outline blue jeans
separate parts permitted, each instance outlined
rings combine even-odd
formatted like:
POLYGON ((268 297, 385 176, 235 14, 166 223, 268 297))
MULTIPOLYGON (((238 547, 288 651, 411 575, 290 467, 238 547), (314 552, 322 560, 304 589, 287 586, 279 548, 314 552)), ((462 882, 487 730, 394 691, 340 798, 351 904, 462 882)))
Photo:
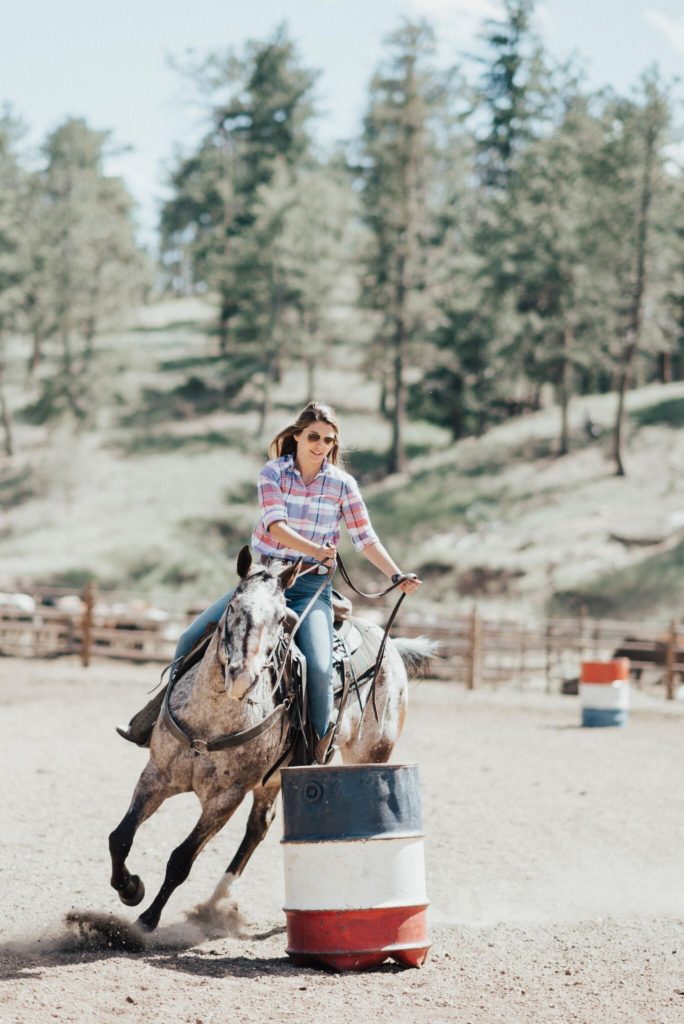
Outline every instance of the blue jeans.
MULTIPOLYGON (((332 584, 329 580, 301 625, 295 637, 296 643, 306 659, 309 709, 314 729, 318 737, 323 736, 329 725, 333 704, 332 669, 333 617, 331 598, 332 584)), ((233 594, 232 589, 199 615, 183 633, 178 642, 174 658, 184 657, 195 646, 210 623, 219 621, 233 594)), ((321 575, 311 573, 299 577, 285 593, 287 606, 300 615, 321 584, 323 579, 321 575)))

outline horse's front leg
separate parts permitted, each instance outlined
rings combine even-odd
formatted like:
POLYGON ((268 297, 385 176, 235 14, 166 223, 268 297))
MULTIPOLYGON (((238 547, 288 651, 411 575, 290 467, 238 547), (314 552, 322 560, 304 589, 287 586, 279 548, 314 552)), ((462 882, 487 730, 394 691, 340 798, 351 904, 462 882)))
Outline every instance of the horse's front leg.
POLYGON ((244 836, 236 853, 208 901, 197 907, 192 916, 211 917, 220 902, 230 897, 232 886, 242 874, 253 853, 263 840, 275 816, 276 810, 275 804, 280 788, 280 776, 277 772, 266 786, 256 788, 253 792, 253 803, 247 822, 244 836))
POLYGON ((136 875, 131 875, 125 863, 137 831, 141 824, 155 812, 164 800, 174 792, 164 782, 155 764, 150 760, 141 774, 128 810, 120 823, 109 836, 109 846, 112 864, 111 886, 117 891, 122 902, 129 906, 135 906, 142 901, 145 891, 143 881, 136 875))
POLYGON ((191 833, 172 853, 168 861, 164 880, 158 893, 151 905, 138 919, 138 924, 147 931, 153 931, 157 926, 162 912, 168 900, 176 888, 186 880, 196 857, 209 840, 224 826, 241 802, 244 796, 242 792, 238 794, 229 791, 212 795, 203 805, 202 813, 191 833))

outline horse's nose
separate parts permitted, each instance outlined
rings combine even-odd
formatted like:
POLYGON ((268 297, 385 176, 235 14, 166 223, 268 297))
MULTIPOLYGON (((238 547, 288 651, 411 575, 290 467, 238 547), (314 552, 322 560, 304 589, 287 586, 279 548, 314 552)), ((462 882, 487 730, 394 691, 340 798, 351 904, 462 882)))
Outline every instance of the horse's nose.
POLYGON ((241 658, 240 660, 232 660, 227 667, 227 672, 230 678, 233 679, 237 678, 244 670, 244 662, 241 658))

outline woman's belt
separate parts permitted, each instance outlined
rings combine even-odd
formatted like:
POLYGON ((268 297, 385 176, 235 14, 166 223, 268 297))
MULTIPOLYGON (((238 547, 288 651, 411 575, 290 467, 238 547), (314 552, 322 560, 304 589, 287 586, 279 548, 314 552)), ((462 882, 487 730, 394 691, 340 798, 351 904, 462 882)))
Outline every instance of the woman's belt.
MULTIPOLYGON (((275 562, 285 563, 297 561, 295 559, 276 556, 269 556, 261 554, 259 558, 260 565, 268 566, 275 562)), ((316 563, 304 561, 304 565, 311 574, 316 575, 316 574, 323 575, 327 574, 329 570, 326 566, 316 563)))

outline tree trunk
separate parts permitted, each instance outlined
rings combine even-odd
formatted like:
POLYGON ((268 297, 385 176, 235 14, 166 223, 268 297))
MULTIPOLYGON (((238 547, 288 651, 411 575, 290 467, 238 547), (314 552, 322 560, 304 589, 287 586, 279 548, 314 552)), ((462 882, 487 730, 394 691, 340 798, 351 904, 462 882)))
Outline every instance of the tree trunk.
POLYGON ((282 301, 282 292, 277 282, 272 282, 272 296, 270 322, 268 328, 268 342, 264 342, 263 353, 263 364, 262 399, 258 432, 259 437, 264 436, 268 418, 272 409, 272 385, 278 378, 280 372, 281 348, 277 340, 282 301))
POLYGON ((10 457, 14 455, 14 447, 12 425, 11 417, 9 407, 4 392, 4 387, 0 386, 0 419, 2 423, 4 434, 4 446, 5 454, 10 457))
POLYGON ((671 383, 673 379, 672 358, 672 354, 669 352, 660 352, 658 358, 658 375, 660 382, 664 384, 671 383))
POLYGON ((559 456, 566 455, 569 451, 569 406, 572 389, 572 365, 569 353, 572 337, 571 329, 567 326, 563 329, 562 348, 562 362, 558 394, 561 413, 561 427, 559 443, 559 456))
POLYGON ((624 348, 618 373, 617 389, 618 401, 613 432, 613 456, 615 464, 615 476, 625 476, 626 472, 623 460, 623 452, 625 405, 626 394, 629 389, 632 362, 636 349, 636 342, 632 342, 624 348))
POLYGON ((12 424, 11 415, 5 392, 5 380, 4 382, 5 370, 4 365, 0 363, 0 421, 2 424, 4 435, 4 446, 5 454, 10 457, 14 454, 14 450, 12 424))
POLYGON ((403 321, 399 320, 397 326, 394 344, 393 380, 394 405, 391 418, 392 436, 391 445, 388 457, 388 473, 404 472, 407 464, 404 436, 406 397, 404 379, 404 353, 405 345, 403 321))
POLYGON ((643 323, 643 308, 647 275, 647 246, 650 223, 649 219, 653 190, 653 165, 656 140, 656 130, 651 124, 647 130, 645 140, 645 149, 642 184, 638 216, 635 277, 627 331, 627 341, 621 354, 618 372, 618 401, 613 436, 613 456, 615 464, 615 476, 626 476, 622 453, 624 430, 625 397, 630 385, 630 379, 633 361, 640 343, 643 323))
POLYGON ((77 379, 73 364, 73 358, 71 348, 71 341, 68 329, 63 329, 62 334, 63 360, 62 375, 62 390, 67 402, 68 407, 78 424, 82 424, 85 418, 85 410, 78 400, 75 385, 77 379))
POLYGON ((28 375, 30 380, 33 379, 42 361, 42 348, 43 338, 41 333, 37 328, 32 331, 32 346, 28 364, 28 375))
POLYGON ((217 335, 219 343, 219 354, 223 357, 227 356, 231 351, 229 326, 231 317, 231 308, 229 303, 223 298, 220 303, 217 335))
POLYGON ((379 407, 379 414, 385 419, 389 419, 388 402, 388 386, 387 375, 384 368, 383 369, 380 384, 379 407))

